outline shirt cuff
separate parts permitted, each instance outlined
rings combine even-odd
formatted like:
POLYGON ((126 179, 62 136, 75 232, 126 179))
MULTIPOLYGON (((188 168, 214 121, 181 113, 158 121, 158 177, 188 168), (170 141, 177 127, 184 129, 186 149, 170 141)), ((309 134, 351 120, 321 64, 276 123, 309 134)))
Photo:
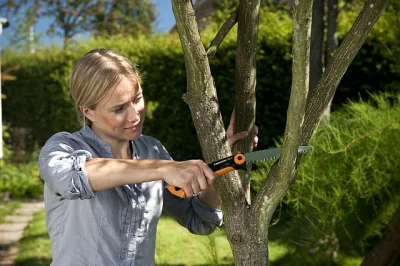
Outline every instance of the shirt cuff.
POLYGON ((198 197, 199 196, 194 196, 192 200, 192 205, 194 210, 202 220, 206 221, 206 222, 221 226, 223 221, 223 214, 222 210, 210 207, 203 203, 198 197))

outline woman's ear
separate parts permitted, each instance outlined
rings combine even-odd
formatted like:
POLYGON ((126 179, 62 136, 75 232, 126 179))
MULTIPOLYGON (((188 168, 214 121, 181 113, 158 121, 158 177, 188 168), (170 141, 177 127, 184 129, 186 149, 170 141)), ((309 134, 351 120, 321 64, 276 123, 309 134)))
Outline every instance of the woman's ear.
POLYGON ((95 112, 94 110, 87 107, 79 107, 79 108, 81 112, 86 118, 92 122, 92 123, 96 121, 94 112, 95 112))

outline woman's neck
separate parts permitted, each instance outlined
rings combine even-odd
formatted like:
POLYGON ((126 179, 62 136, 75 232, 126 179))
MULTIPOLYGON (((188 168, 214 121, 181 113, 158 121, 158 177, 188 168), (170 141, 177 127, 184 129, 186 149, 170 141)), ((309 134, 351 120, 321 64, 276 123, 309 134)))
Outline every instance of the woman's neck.
POLYGON ((116 144, 114 144, 110 143, 111 147, 111 151, 113 155, 114 158, 119 159, 132 159, 132 155, 133 149, 131 148, 130 141, 125 142, 116 144))
POLYGON ((92 129, 97 135, 100 138, 104 141, 110 144, 111 148, 111 152, 114 158, 117 159, 132 159, 133 151, 133 147, 131 147, 131 141, 125 140, 111 139, 97 131, 95 127, 92 127, 92 129))

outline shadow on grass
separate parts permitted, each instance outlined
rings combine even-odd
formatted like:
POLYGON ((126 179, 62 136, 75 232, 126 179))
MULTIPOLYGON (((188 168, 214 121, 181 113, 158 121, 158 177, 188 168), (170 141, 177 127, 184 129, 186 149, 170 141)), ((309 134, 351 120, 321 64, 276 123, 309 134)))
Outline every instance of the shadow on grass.
POLYGON ((10 242, 5 244, 0 244, 0 250, 2 251, 10 249, 10 248, 16 244, 18 243, 15 241, 10 242))
POLYGON ((41 239, 48 239, 49 237, 48 233, 47 232, 45 233, 31 234, 28 236, 24 236, 20 241, 20 243, 25 243, 23 242, 27 243, 35 241, 40 238, 41 239))
POLYGON ((15 266, 49 266, 51 263, 52 259, 46 258, 26 258, 28 259, 20 260, 15 261, 15 266))

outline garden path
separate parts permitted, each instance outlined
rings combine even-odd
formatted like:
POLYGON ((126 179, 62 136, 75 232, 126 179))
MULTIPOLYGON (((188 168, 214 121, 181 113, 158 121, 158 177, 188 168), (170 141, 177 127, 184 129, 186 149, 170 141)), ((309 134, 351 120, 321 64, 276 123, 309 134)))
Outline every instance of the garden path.
POLYGON ((33 218, 34 214, 40 210, 44 209, 44 203, 35 201, 36 202, 25 202, 21 203, 20 207, 11 215, 5 217, 5 223, 0 224, 0 266, 13 266, 13 263, 19 252, 18 243, 22 237, 25 228, 33 218))

